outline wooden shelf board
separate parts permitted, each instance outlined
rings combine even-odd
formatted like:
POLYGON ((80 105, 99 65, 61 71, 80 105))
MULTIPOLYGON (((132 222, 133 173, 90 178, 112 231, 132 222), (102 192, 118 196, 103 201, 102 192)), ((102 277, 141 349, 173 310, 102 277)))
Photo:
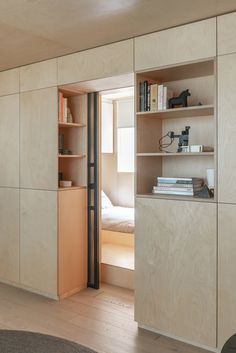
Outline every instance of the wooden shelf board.
POLYGON ((64 159, 71 158, 84 158, 85 156, 86 155, 81 155, 77 154, 79 155, 58 155, 58 158, 66 158, 64 159))
POLYGON ((159 199, 174 200, 191 201, 202 202, 215 203, 217 199, 213 198, 202 198, 190 196, 171 195, 167 194, 159 194, 147 193, 145 194, 136 194, 136 197, 145 198, 159 199))
POLYGON ((87 187, 85 186, 74 186, 70 187, 59 187, 58 190, 61 191, 73 190, 84 189, 87 187))
POLYGON ((177 108, 162 110, 156 111, 136 112, 137 116, 145 116, 162 119, 175 118, 195 117, 206 116, 210 116, 214 115, 214 105, 204 105, 200 106, 194 106, 183 108, 177 108))
POLYGON ((87 125, 80 123, 68 123, 60 122, 58 123, 59 127, 69 128, 78 127, 84 127, 87 125))
POLYGON ((168 157, 179 156, 177 157, 186 156, 188 157, 193 156, 214 156, 214 152, 210 152, 190 153, 182 153, 184 152, 178 153, 168 153, 162 152, 164 153, 137 153, 136 156, 139 157, 168 157))

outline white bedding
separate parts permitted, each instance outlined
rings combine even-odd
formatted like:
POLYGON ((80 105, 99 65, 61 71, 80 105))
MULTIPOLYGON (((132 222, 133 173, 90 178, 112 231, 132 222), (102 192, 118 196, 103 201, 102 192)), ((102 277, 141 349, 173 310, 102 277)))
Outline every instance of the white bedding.
POLYGON ((134 233, 134 208, 123 207, 113 206, 113 207, 102 209, 102 229, 107 230, 126 233, 134 233))

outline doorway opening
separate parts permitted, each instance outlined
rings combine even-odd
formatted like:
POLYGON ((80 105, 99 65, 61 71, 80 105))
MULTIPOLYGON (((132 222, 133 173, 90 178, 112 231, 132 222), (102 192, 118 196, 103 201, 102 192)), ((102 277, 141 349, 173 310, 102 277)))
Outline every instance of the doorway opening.
POLYGON ((101 158, 101 225, 100 229, 101 255, 101 281, 107 283, 131 289, 133 289, 134 275, 134 171, 134 137, 135 133, 134 122, 134 86, 124 88, 116 89, 101 92, 101 158))
MULTIPOLYGON (((65 227, 60 230, 65 233, 64 239, 68 250, 67 258, 71 258, 68 264, 68 273, 74 273, 69 284, 68 275, 65 284, 64 293, 75 293, 87 286, 99 289, 100 282, 104 282, 133 290, 134 264, 134 73, 59 86, 60 101, 65 109, 58 108, 62 113, 62 119, 59 123, 59 184, 62 191, 69 187, 71 198, 73 193, 79 194, 78 190, 84 190, 84 204, 79 204, 79 195, 75 196, 80 209, 74 209, 69 202, 66 208, 61 205, 61 211, 66 210, 70 217, 65 217, 65 227), (69 247, 68 227, 73 230, 72 243, 69 247), (79 243, 84 246, 77 247, 79 243), (83 227, 79 226, 83 221, 83 227), (81 241, 77 242, 77 236, 81 241), (63 121, 65 117, 67 121, 63 121)), ((61 195, 70 195, 65 192, 61 195)))

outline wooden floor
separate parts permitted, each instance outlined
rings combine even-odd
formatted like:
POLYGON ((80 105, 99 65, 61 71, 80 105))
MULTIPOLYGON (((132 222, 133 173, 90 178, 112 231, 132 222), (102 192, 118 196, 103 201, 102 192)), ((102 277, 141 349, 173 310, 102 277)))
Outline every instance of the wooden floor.
POLYGON ((14 288, 0 284, 0 328, 28 330, 54 335, 69 339, 104 353, 171 353, 175 352, 184 353, 202 353, 206 351, 139 329, 133 319, 133 292, 116 287, 105 285, 98 291, 90 289, 87 289, 76 295, 61 302, 57 302, 14 288))
POLYGON ((117 244, 105 243, 106 244, 102 244, 102 263, 123 268, 128 268, 126 269, 134 270, 134 248, 127 246, 117 244))

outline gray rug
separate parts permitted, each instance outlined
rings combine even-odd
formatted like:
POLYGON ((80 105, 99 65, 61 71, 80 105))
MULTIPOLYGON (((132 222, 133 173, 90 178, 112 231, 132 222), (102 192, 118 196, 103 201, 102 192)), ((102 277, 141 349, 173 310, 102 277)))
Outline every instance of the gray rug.
POLYGON ((36 333, 24 331, 0 330, 0 353, 96 353, 96 352, 85 347, 77 344, 73 342, 52 336, 36 333))

